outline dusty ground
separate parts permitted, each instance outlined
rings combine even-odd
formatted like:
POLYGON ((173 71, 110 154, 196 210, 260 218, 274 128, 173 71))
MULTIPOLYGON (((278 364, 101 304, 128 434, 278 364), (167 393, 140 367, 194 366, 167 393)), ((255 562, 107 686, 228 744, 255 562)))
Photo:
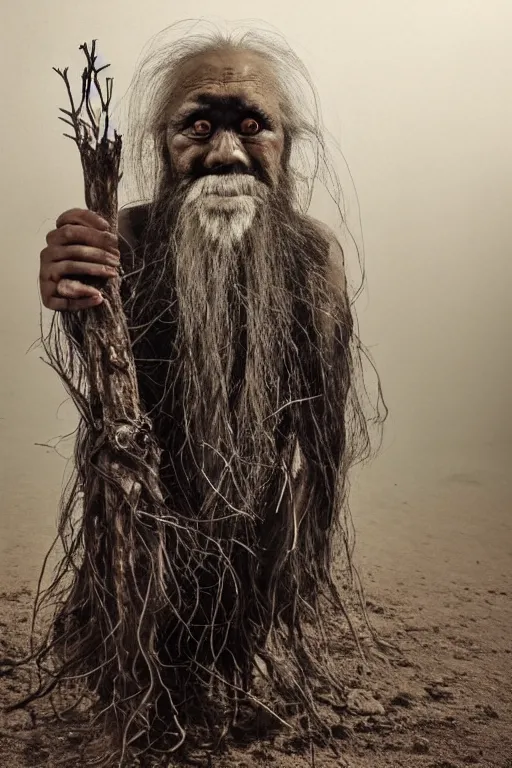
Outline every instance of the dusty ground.
MULTIPOLYGON (((305 754, 297 751, 294 744, 280 737, 272 744, 254 743, 213 760, 211 768, 260 768, 264 767, 369 768, 399 767, 460 768, 467 765, 512 768, 512 531, 509 515, 511 495, 507 469, 493 464, 463 472, 438 470, 419 476, 402 471, 400 484, 392 482, 385 463, 354 492, 362 564, 371 619, 382 637, 399 645, 401 654, 374 664, 368 673, 358 668, 356 657, 337 657, 340 673, 352 689, 364 689, 374 698, 369 704, 380 713, 344 712, 341 716, 344 727, 338 729, 340 756, 318 750, 305 754), (376 506, 376 488, 381 499, 376 506)), ((77 734, 72 725, 52 724, 47 710, 16 713, 0 721, 1 767, 77 765, 77 734)), ((10 588, 0 594, 0 657, 22 651, 26 638, 30 609, 30 588, 12 585, 12 569, 6 581, 10 588)), ((0 676, 0 697, 4 704, 24 690, 20 676, 0 676)))

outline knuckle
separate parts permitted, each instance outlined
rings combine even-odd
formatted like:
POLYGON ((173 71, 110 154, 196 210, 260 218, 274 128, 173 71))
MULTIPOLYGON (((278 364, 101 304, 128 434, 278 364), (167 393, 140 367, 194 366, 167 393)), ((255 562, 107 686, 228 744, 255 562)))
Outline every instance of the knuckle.
POLYGON ((53 300, 51 295, 48 291, 43 289, 43 286, 41 289, 41 298, 43 306, 48 307, 46 308, 51 308, 51 307, 53 300))
POLYGON ((99 275, 103 275, 105 268, 103 264, 98 262, 92 262, 88 264, 87 270, 89 274, 97 276, 99 275))
POLYGON ((52 262, 47 260, 42 260, 40 264, 39 273, 39 278, 42 282, 48 280, 52 262))
POLYGON ((95 248, 93 253, 94 257, 93 263, 101 270, 104 266, 107 257, 107 253, 103 250, 98 248, 95 248))
POLYGON ((67 261, 74 260, 81 261, 84 257, 83 247, 79 245, 73 244, 68 244, 65 248, 65 252, 67 257, 67 261))
POLYGON ((66 274, 70 274, 73 270, 73 263, 68 260, 63 260, 53 265, 54 269, 55 275, 59 278, 66 274))
POLYGON ((55 229, 53 229, 48 232, 45 239, 46 239, 47 246, 48 244, 49 246, 54 239, 57 231, 56 229, 55 229))
POLYGON ((69 224, 64 224, 61 228, 60 233, 61 231, 61 236, 64 241, 68 243, 73 240, 74 233, 74 229, 73 225, 69 224))
POLYGON ((75 218, 83 213, 83 210, 77 207, 74 207, 69 209, 64 212, 59 216, 58 221, 62 222, 62 224, 65 224, 67 219, 75 218))
POLYGON ((102 234, 102 239, 103 247, 107 248, 113 247, 117 247, 118 241, 118 237, 107 231, 103 231, 102 234))

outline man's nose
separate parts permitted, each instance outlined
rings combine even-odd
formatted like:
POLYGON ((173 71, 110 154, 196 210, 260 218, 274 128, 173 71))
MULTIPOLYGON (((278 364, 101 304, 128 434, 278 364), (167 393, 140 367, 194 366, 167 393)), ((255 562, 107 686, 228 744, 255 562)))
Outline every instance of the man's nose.
POLYGON ((204 160, 204 165, 209 171, 221 166, 233 166, 243 164, 248 170, 250 167, 250 159, 242 144, 234 133, 230 131, 222 131, 213 137, 209 145, 208 151, 204 160))

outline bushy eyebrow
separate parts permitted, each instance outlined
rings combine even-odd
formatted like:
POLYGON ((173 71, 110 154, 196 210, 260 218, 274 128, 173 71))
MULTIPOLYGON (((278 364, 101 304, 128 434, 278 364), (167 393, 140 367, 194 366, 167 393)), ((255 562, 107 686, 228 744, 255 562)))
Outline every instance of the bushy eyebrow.
POLYGON ((198 94, 195 98, 193 102, 186 103, 172 115, 171 120, 173 124, 177 125, 182 124, 195 115, 199 118, 204 117, 212 110, 216 110, 229 109, 258 116, 270 126, 272 121, 268 114, 263 110, 259 104, 247 101, 237 96, 214 96, 210 94, 198 94))

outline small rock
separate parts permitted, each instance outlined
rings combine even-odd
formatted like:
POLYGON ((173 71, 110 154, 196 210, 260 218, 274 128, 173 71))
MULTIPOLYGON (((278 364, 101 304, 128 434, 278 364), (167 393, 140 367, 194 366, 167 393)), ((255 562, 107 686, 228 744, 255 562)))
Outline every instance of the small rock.
POLYGON ((449 677, 438 677, 440 678, 433 679, 431 683, 431 685, 438 687, 448 686, 452 681, 453 683, 453 678, 449 677))
POLYGON ((347 703, 349 711, 354 714, 367 715, 385 715, 385 710, 382 704, 367 691, 360 689, 354 689, 348 694, 347 703))
POLYGON ((377 614, 384 614, 384 608, 380 605, 377 604, 370 600, 367 600, 366 603, 367 608, 368 608, 372 611, 377 614))
POLYGON ((332 736, 336 739, 345 740, 349 738, 352 734, 351 729, 346 726, 342 724, 337 724, 331 727, 331 732, 332 736))
POLYGON ((413 668, 415 665, 412 661, 404 657, 403 657, 401 658, 400 658, 395 662, 396 666, 404 668, 413 668))
POLYGON ((282 746, 285 752, 289 754, 298 753, 302 752, 307 746, 306 741, 300 736, 295 736, 284 740, 282 746))
POLYGON ((457 727, 457 722, 455 717, 451 716, 445 716, 442 721, 445 726, 449 728, 453 728, 457 727))
POLYGON ((454 698, 454 694, 452 690, 446 686, 442 686, 434 684, 434 685, 424 687, 426 691, 434 700, 451 700, 454 698))
POLYGON ((428 739, 421 737, 414 737, 412 748, 414 753, 421 754, 427 754, 430 749, 430 745, 428 739))
POLYGON ((21 710, 9 714, 7 722, 10 729, 15 732, 22 731, 27 731, 32 729, 32 724, 29 712, 21 710))
POLYGON ((407 624, 404 626, 404 630, 409 633, 418 633, 427 632, 429 631, 429 627, 415 624, 407 624))
POLYGON ((414 704, 414 697, 410 694, 406 692, 399 692, 390 702, 392 706, 397 706, 411 708, 414 704))

